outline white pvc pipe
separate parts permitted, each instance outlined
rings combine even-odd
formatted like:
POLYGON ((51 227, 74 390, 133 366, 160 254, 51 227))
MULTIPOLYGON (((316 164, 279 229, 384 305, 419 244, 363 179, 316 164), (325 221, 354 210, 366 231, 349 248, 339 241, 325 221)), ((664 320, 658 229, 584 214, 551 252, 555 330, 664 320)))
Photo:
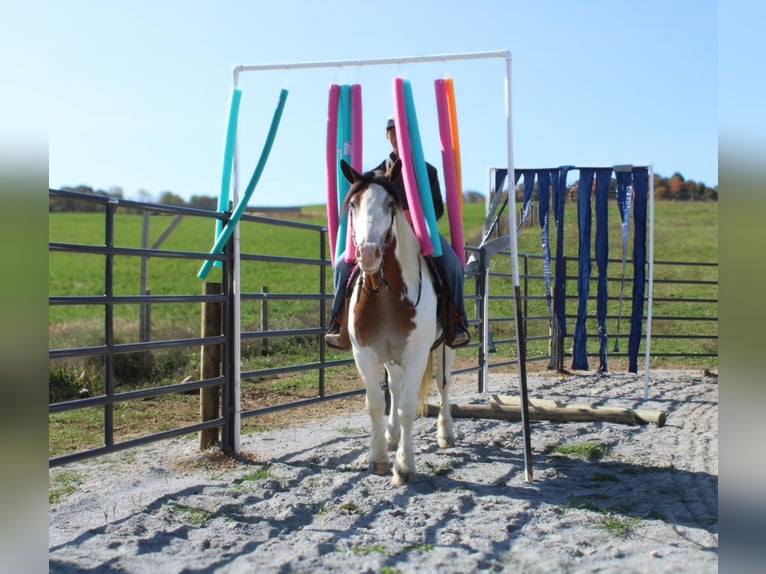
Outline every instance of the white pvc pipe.
POLYGON ((488 375, 489 377, 489 347, 490 343, 489 312, 489 281, 490 275, 488 261, 484 272, 484 290, 482 304, 482 313, 483 317, 482 328, 482 334, 484 343, 482 351, 483 355, 482 377, 483 385, 482 392, 489 393, 488 375))
POLYGON ((646 326, 645 359, 644 401, 648 399, 649 391, 649 371, 652 315, 653 288, 654 250, 654 238, 653 234, 654 222, 654 194, 653 165, 649 164, 648 168, 649 186, 648 190, 649 222, 648 251, 648 258, 649 262, 648 271, 647 317, 646 326))
MULTIPOLYGON (((241 418, 241 282, 240 253, 241 249, 240 240, 240 225, 237 221, 233 234, 233 283, 234 287, 233 300, 233 309, 234 319, 233 330, 234 344, 233 385, 234 415, 233 428, 233 449, 237 455, 241 454, 240 434, 241 418)), ((233 205, 237 205, 239 200, 238 153, 237 141, 239 136, 235 135, 233 162, 233 188, 231 196, 233 205)), ((238 88, 237 75, 234 79, 234 88, 238 88)))
MULTIPOLYGON (((482 304, 482 314, 483 318, 482 325, 482 335, 484 343, 482 349, 482 390, 485 394, 489 392, 488 380, 489 370, 488 364, 489 360, 489 323, 488 319, 489 307, 489 268, 487 264, 483 277, 484 285, 482 304)), ((492 191, 494 187, 491 175, 492 171, 489 169, 489 179, 488 192, 485 201, 485 225, 488 220, 490 207, 492 198, 492 191)), ((483 236, 486 237, 487 229, 483 228, 483 236)))
MULTIPOLYGON (((241 277, 240 254, 241 250, 240 239, 240 227, 238 223, 233 234, 233 280, 234 290, 233 297, 234 315, 235 319, 233 327, 234 347, 233 384, 234 418, 233 424, 234 428, 234 452, 239 455, 241 451, 240 442, 241 408, 241 277)), ((235 204, 239 199, 235 190, 233 196, 235 204)))
MULTIPOLYGON (((506 82, 508 93, 508 107, 507 118, 510 174, 512 178, 511 126, 510 107, 510 51, 506 50, 436 55, 414 57, 404 57, 358 60, 321 61, 286 64, 244 65, 235 66, 233 70, 233 87, 238 88, 240 72, 267 71, 354 66, 365 66, 422 63, 432 62, 497 58, 505 58, 507 63, 507 73, 506 82)), ((240 454, 240 432, 241 408, 240 398, 241 382, 241 343, 240 339, 241 327, 240 322, 241 292, 239 259, 240 251, 239 223, 238 222, 233 233, 234 243, 234 312, 236 318, 233 325, 234 337, 234 363, 233 367, 235 411, 234 449, 236 453, 240 454)), ((235 206, 238 201, 238 176, 237 145, 235 141, 233 173, 233 185, 232 196, 235 206)), ((515 235, 513 241, 515 285, 518 285, 518 272, 516 258, 515 235)))
POLYGON ((506 110, 508 185, 509 230, 511 248, 512 270, 514 293, 517 358, 519 366, 519 389, 521 410, 522 432, 524 443, 524 455, 525 481, 529 482, 533 481, 531 443, 527 397, 526 365, 522 363, 522 357, 526 357, 526 353, 522 353, 522 346, 527 344, 523 335, 523 327, 520 314, 520 286, 518 262, 518 254, 517 231, 515 197, 515 173, 513 151, 512 124, 512 105, 511 58, 509 53, 506 59, 506 110))
POLYGON ((415 57, 392 57, 375 59, 355 60, 320 61, 285 64, 239 65, 234 68, 235 82, 236 83, 238 74, 242 72, 288 70, 317 68, 386 65, 393 65, 447 61, 495 58, 504 58, 510 62, 510 51, 506 50, 499 51, 477 52, 431 55, 415 57))
MULTIPOLYGON (((512 279, 514 288, 520 286, 518 263, 518 246, 516 228, 515 191, 515 173, 513 153, 512 122, 512 96, 511 73, 511 59, 509 54, 506 60, 506 126, 507 132, 508 200, 510 226, 509 230, 512 258, 512 279)), ((516 331, 520 331, 519 326, 516 331)), ((517 342, 519 340, 517 332, 517 342)))

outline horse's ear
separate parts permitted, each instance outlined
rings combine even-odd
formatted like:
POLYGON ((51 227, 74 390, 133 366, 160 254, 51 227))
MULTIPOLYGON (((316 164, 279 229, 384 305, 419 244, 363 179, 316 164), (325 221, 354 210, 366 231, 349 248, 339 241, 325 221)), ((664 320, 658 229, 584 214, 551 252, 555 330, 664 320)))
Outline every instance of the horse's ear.
POLYGON ((387 173, 387 177, 389 181, 394 182, 401 177, 401 172, 402 166, 401 159, 397 159, 391 167, 387 173))
POLYGON ((347 181, 352 184, 361 179, 361 175, 353 169, 353 167, 344 160, 340 159, 340 164, 342 172, 347 181))

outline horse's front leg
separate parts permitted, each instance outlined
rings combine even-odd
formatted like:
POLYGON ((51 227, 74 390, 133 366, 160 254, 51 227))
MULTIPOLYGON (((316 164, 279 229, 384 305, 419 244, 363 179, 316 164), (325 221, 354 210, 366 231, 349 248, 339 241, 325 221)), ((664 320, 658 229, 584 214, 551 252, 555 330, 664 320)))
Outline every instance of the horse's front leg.
POLYGON ((437 351, 436 386, 437 384, 440 400, 440 409, 437 421, 437 441, 440 448, 447 448, 455 445, 455 440, 452 415, 451 415, 449 394, 451 377, 451 369, 455 355, 455 351, 446 345, 442 344, 437 351))
POLYGON ((385 400, 382 387, 382 379, 379 366, 372 357, 365 357, 363 353, 355 357, 358 367, 366 388, 366 405, 371 421, 372 428, 370 438, 368 460, 368 471, 377 474, 387 474, 390 470, 385 431, 385 400))
POLYGON ((402 369, 400 365, 392 361, 386 365, 386 370, 388 374, 388 391, 390 394, 391 402, 386 431, 386 437, 389 452, 397 449, 400 439, 399 405, 402 388, 402 369))
POLYGON ((428 352, 408 363, 407 368, 403 370, 401 393, 398 402, 398 411, 400 434, 399 444, 396 452, 392 482, 396 487, 412 482, 416 474, 416 468, 412 436, 414 423, 417 413, 417 402, 419 388, 427 360, 428 352))

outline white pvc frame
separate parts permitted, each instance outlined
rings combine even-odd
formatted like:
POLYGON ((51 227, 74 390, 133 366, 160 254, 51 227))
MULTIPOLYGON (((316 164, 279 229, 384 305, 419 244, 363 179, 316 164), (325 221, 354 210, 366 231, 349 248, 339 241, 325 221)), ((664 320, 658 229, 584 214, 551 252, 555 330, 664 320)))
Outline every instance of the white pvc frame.
MULTIPOLYGON (((509 50, 445 54, 414 57, 396 57, 360 60, 319 61, 311 62, 235 66, 233 70, 233 87, 238 88, 240 74, 248 72, 328 68, 430 63, 501 58, 506 60, 506 117, 507 161, 509 182, 515 180, 513 157, 511 98, 511 54, 509 50)), ((234 312, 236 319, 233 329, 235 359, 233 367, 235 411, 234 418, 234 451, 240 454, 240 436, 241 406, 240 402, 241 370, 240 317, 241 297, 239 265, 235 265, 233 274, 234 284, 234 312)), ((516 235, 511 233, 511 253, 513 282, 514 288, 519 287, 518 250, 516 235)), ((239 199, 238 190, 239 186, 237 148, 235 143, 233 174, 232 200, 236 206, 239 199)), ((239 223, 237 223, 233 235, 233 255, 237 262, 240 255, 240 246, 239 223)), ((509 209, 510 229, 516 229, 516 220, 515 209, 509 209)), ((520 342, 517 324, 517 352, 520 357, 520 342)), ((531 479, 531 469, 527 469, 527 477, 531 479)))

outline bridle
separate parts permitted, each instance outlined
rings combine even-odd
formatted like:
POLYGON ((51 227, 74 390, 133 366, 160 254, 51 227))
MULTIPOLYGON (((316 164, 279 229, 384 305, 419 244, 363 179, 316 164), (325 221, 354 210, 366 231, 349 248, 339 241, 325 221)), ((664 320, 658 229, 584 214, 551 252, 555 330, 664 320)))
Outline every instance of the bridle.
MULTIPOLYGON (((358 302, 362 290, 375 295, 379 294, 382 285, 390 289, 391 285, 384 272, 384 264, 386 251, 393 241, 394 237, 393 230, 396 214, 395 207, 391 212, 391 217, 383 246, 381 248, 381 260, 380 267, 370 275, 380 274, 380 279, 376 287, 366 286, 364 279, 366 272, 360 269, 358 282, 357 301, 358 302)), ((422 288, 422 264, 421 259, 418 255, 418 291, 416 300, 412 306, 414 309, 419 303, 421 298, 422 288)), ((355 249, 359 246, 356 241, 355 231, 352 230, 352 243, 355 249)), ((354 209, 352 204, 349 209, 354 209)))

